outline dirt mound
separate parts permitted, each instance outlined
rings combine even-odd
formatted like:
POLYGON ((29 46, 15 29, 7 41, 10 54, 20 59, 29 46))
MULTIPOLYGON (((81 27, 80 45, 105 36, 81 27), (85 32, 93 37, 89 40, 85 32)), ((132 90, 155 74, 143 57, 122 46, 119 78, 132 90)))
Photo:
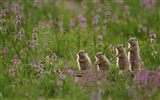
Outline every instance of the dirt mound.
POLYGON ((100 71, 96 70, 76 70, 78 71, 74 71, 74 74, 76 78, 77 76, 79 80, 78 83, 83 85, 85 89, 88 89, 93 86, 98 84, 103 81, 106 81, 107 77, 107 72, 103 70, 100 71))

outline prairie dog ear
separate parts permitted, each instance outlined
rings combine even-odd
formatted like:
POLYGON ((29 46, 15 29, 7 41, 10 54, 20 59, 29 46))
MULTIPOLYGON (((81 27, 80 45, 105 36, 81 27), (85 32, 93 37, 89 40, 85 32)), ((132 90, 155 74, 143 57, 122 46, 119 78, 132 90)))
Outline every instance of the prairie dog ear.
POLYGON ((124 43, 123 46, 124 47, 125 47, 124 43))

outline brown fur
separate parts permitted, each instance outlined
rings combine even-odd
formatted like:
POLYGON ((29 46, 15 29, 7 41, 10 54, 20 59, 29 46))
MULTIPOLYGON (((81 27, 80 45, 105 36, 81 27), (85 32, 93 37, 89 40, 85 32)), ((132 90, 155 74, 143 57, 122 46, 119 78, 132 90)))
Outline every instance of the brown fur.
POLYGON ((136 72, 140 71, 141 64, 141 60, 139 52, 138 39, 134 38, 130 38, 128 41, 129 45, 128 52, 129 52, 128 56, 129 54, 129 58, 131 66, 132 71, 136 72))
POLYGON ((108 60, 105 56, 104 53, 100 52, 98 52, 95 56, 96 59, 95 64, 99 66, 97 67, 101 70, 108 70, 110 66, 110 62, 108 60))
POLYGON ((89 57, 88 56, 86 51, 84 50, 80 50, 77 55, 77 60, 78 66, 80 70, 89 70, 91 67, 91 62, 89 57))
POLYGON ((120 70, 125 70, 126 71, 130 70, 130 66, 128 58, 126 52, 125 46, 123 44, 119 44, 117 47, 117 58, 118 56, 117 62, 117 66, 118 66, 120 70))

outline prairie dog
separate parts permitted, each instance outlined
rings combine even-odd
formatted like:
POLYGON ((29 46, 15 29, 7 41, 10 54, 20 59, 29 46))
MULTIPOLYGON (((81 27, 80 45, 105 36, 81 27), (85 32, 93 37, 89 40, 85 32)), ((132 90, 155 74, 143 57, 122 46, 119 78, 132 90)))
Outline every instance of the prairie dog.
POLYGON ((96 60, 95 63, 97 65, 98 69, 103 70, 108 70, 110 66, 110 62, 109 61, 104 54, 105 53, 99 52, 95 55, 96 60))
POLYGON ((128 57, 130 61, 132 71, 136 72, 140 71, 141 63, 141 59, 139 51, 138 39, 134 38, 130 38, 128 41, 129 45, 128 52, 128 57))
POLYGON ((124 45, 123 44, 119 44, 116 49, 117 51, 117 65, 121 71, 122 70, 129 71, 130 69, 130 64, 126 53, 126 49, 124 45))
POLYGON ((78 66, 80 70, 89 70, 91 67, 91 61, 87 54, 88 53, 84 50, 80 50, 77 55, 77 60, 78 66))

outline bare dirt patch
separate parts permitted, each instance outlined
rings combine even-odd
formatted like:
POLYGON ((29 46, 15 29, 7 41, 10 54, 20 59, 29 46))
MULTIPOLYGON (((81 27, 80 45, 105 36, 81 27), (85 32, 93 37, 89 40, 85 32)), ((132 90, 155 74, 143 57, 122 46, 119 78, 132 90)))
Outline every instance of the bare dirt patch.
POLYGON ((95 70, 76 70, 78 71, 74 71, 74 74, 76 78, 77 76, 79 80, 78 83, 83 85, 85 89, 89 89, 91 87, 95 85, 97 85, 101 82, 103 81, 104 83, 107 79, 107 72, 104 70, 99 70, 101 71, 95 70))

